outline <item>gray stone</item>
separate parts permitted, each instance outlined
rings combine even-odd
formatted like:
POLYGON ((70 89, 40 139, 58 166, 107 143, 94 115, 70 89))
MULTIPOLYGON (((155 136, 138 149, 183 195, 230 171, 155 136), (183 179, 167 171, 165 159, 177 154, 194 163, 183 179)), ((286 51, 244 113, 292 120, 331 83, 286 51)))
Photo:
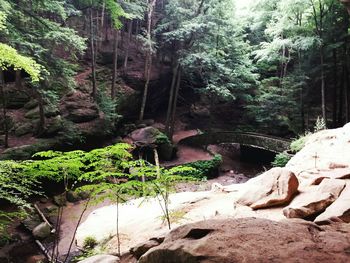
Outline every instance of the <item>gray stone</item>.
POLYGON ((44 239, 50 236, 51 230, 49 225, 45 222, 42 223, 34 228, 32 232, 33 236, 38 239, 44 239))

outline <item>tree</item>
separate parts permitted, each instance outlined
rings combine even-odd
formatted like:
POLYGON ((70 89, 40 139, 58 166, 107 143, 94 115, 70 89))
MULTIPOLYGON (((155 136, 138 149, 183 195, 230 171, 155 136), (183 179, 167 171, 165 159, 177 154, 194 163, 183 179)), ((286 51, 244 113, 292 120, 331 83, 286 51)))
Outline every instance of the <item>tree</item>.
POLYGON ((145 84, 142 99, 139 120, 142 121, 144 117, 144 113, 146 105, 148 93, 150 78, 152 67, 152 57, 154 50, 154 48, 152 40, 152 22, 154 9, 156 4, 156 0, 148 0, 147 22, 146 36, 145 43, 145 50, 146 54, 145 63, 145 70, 144 74, 145 80, 145 84))

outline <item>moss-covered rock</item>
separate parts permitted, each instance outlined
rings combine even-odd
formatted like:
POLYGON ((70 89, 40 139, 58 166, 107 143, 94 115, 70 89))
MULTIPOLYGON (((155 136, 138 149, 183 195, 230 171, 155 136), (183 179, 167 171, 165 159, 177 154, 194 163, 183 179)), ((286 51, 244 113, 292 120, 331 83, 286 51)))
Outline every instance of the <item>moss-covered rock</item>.
POLYGON ((18 137, 28 134, 32 133, 34 129, 34 128, 33 124, 29 122, 24 122, 26 123, 21 124, 17 127, 15 127, 15 135, 18 137))
POLYGON ((22 160, 29 159, 33 156, 32 155, 38 152, 52 149, 56 144, 57 143, 55 139, 41 139, 36 142, 36 143, 29 145, 24 145, 7 149, 7 150, 0 154, 0 160, 6 160, 10 159, 15 160, 22 160))

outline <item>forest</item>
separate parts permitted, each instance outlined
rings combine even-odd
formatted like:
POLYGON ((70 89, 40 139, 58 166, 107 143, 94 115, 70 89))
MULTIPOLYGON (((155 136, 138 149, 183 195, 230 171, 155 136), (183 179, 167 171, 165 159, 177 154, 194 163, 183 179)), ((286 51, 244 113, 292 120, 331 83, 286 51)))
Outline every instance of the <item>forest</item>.
MULTIPOLYGON (((166 228, 170 229, 185 217, 185 212, 172 209, 172 193, 207 191, 212 183, 226 185, 243 183, 273 167, 287 167, 305 146, 308 139, 321 131, 345 127, 350 120, 350 1, 344 0, 0 0, 0 262, 78 262, 101 252, 107 245, 96 237, 88 236, 80 242, 81 225, 92 210, 106 201, 117 206, 115 253, 124 262, 135 262, 122 256, 124 250, 131 248, 123 238, 122 204, 127 204, 132 199, 143 198, 157 201, 166 228), (28 259, 40 255, 38 261, 28 259), (26 248, 18 255, 21 246, 26 248)), ((309 154, 313 169, 319 169, 324 159, 321 147, 309 154)), ((340 163, 333 160, 327 169, 345 169, 349 165, 340 163)), ((142 253, 137 262, 164 262, 145 258, 142 253)))

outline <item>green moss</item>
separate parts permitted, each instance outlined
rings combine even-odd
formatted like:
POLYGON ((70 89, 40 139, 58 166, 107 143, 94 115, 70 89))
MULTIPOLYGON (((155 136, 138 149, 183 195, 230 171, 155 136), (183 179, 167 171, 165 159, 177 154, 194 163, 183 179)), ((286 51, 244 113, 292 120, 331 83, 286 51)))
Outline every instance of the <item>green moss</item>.
POLYGON ((306 133, 305 135, 301 135, 298 139, 293 140, 290 145, 290 149, 293 153, 297 153, 298 152, 304 147, 307 140, 312 133, 306 133))

